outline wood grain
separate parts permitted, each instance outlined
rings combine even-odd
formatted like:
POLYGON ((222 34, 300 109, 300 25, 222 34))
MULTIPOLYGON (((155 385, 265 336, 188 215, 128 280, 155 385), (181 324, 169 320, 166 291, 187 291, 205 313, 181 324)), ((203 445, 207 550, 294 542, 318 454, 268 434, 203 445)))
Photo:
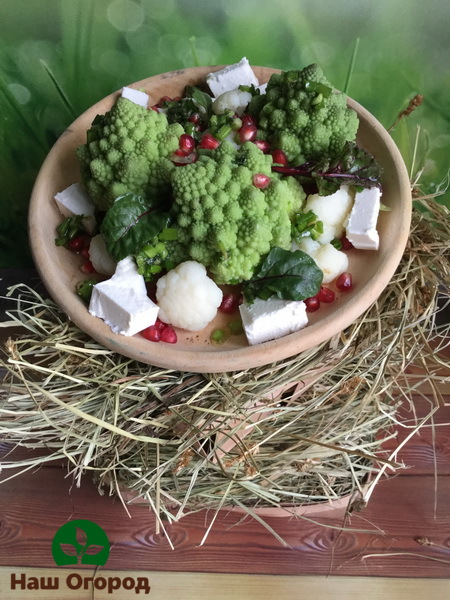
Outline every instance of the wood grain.
MULTIPOLYGON (((398 600, 421 600, 428 597, 438 600, 448 600, 448 581, 439 580, 419 579, 414 580, 403 578, 393 579, 383 578, 373 579, 365 578, 310 576, 300 577, 197 573, 169 573, 158 571, 111 571, 107 570, 98 572, 97 577, 118 577, 122 580, 127 577, 132 577, 136 582, 139 577, 148 579, 151 588, 149 596, 152 600, 209 600, 213 597, 222 600, 272 600, 278 597, 289 599, 318 600, 360 600, 363 594, 373 600, 381 599, 398 600)), ((18 577, 23 573, 28 579, 32 577, 57 578, 61 584, 57 593, 43 590, 33 592, 33 600, 92 600, 92 590, 69 590, 65 584, 65 572, 60 569, 32 569, 20 570, 2 567, 0 571, 0 592, 2 600, 17 600, 22 597, 19 590, 11 590, 11 575, 18 577)), ((127 591, 122 588, 116 595, 123 600, 142 597, 142 593, 137 596, 134 590, 127 591)), ((113 597, 108 591, 95 590, 95 600, 103 600, 113 597)), ((85 574, 86 572, 74 570, 69 573, 85 574)))

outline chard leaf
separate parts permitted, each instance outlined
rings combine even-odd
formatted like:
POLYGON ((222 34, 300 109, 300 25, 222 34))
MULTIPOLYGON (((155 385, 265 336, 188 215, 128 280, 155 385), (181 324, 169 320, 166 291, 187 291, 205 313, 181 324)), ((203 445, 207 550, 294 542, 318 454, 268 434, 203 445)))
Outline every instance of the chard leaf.
POLYGON ((185 97, 190 97, 198 108, 207 115, 211 114, 212 106, 212 97, 208 93, 204 92, 198 88, 191 86, 187 86, 185 89, 185 97))
POLYGON ((247 302, 253 302, 255 298, 267 299, 274 295, 280 299, 300 301, 313 296, 319 292, 323 277, 323 272, 316 264, 312 258, 301 250, 291 251, 276 247, 272 249, 260 264, 252 279, 244 284, 243 293, 247 302))
POLYGON ((333 158, 325 157, 316 163, 310 162, 297 166, 273 166, 272 170, 289 175, 313 179, 320 195, 329 195, 337 191, 344 184, 355 186, 358 189, 377 187, 381 185, 382 168, 372 155, 352 142, 347 142, 339 155, 333 158))
POLYGON ((142 246, 157 235, 168 224, 169 218, 168 214, 163 210, 161 206, 138 195, 130 193, 117 198, 104 217, 101 227, 107 249, 116 262, 130 255, 138 253, 142 246))

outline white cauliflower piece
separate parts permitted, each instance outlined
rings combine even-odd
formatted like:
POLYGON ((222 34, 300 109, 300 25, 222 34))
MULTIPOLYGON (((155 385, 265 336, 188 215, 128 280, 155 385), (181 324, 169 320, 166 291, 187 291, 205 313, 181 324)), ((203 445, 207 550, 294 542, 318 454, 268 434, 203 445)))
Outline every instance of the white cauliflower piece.
POLYGON ((222 300, 222 291, 207 275, 205 266, 195 261, 187 261, 180 264, 157 281, 156 297, 160 308, 159 317, 163 322, 191 331, 200 331, 215 317, 222 300))
POLYGON ((113 275, 116 269, 116 263, 111 256, 108 251, 102 234, 98 234, 91 239, 89 247, 89 258, 95 270, 99 273, 107 275, 113 275))
POLYGON ((241 116, 252 99, 252 95, 248 92, 238 89, 230 90, 222 94, 215 99, 212 105, 213 112, 217 115, 224 113, 228 108, 239 116, 241 116))
POLYGON ((344 232, 346 222, 353 205, 353 197, 350 192, 349 186, 344 185, 333 194, 326 196, 322 196, 315 194, 308 196, 304 209, 305 213, 311 210, 315 213, 318 219, 323 222, 323 233, 317 237, 317 241, 324 244, 342 236, 344 232))
POLYGON ((339 275, 347 270, 349 263, 347 254, 337 249, 330 243, 322 244, 309 238, 303 238, 296 247, 312 257, 316 264, 323 272, 323 284, 329 283, 339 276, 339 275))

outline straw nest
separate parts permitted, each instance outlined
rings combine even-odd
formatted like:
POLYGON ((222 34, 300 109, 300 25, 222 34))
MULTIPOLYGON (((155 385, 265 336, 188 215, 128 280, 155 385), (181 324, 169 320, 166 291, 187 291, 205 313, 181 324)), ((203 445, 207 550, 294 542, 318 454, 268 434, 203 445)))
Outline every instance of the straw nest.
POLYGON ((289 513, 296 506, 358 496, 363 505, 381 476, 402 467, 396 459, 398 448, 389 456, 382 441, 392 436, 399 402, 408 401, 420 383, 427 379, 436 394, 429 411, 438 407, 444 348, 449 344, 449 325, 441 322, 442 309, 447 310, 450 284, 448 211, 437 203, 424 199, 421 210, 414 210, 410 240, 395 276, 377 301, 352 325, 335 338, 293 358, 251 370, 222 374, 192 374, 144 365, 104 349, 71 323, 56 305, 23 284, 9 290, 12 306, 6 326, 21 324, 26 332, 7 341, 2 366, 5 373, 0 396, 0 434, 8 444, 43 450, 38 457, 15 461, 5 458, 1 466, 30 468, 57 458, 65 458, 79 486, 84 476, 94 476, 101 492, 118 493, 125 502, 131 497, 144 499, 158 514, 172 520, 196 509, 238 506, 255 516, 259 507, 285 507, 289 513))

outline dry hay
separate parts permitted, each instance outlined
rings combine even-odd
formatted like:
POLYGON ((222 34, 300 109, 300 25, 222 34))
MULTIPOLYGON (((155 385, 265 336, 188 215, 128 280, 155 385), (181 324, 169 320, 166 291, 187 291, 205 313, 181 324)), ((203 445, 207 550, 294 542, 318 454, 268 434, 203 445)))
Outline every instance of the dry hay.
POLYGON ((28 469, 57 458, 66 458, 71 472, 80 486, 83 476, 94 476, 101 492, 119 493, 124 501, 124 489, 146 500, 157 514, 172 520, 203 507, 239 506, 255 516, 254 507, 295 506, 342 498, 360 492, 365 502, 382 474, 403 467, 396 460, 398 448, 389 456, 381 441, 392 435, 399 403, 419 392, 419 384, 427 381, 435 392, 430 405, 430 417, 442 401, 438 386, 443 382, 444 352, 449 343, 449 324, 439 324, 442 309, 447 311, 450 285, 448 211, 438 204, 424 200, 425 211, 414 210, 411 237, 397 272, 377 301, 352 325, 330 341, 297 356, 263 367, 225 374, 192 374, 144 365, 104 349, 76 327, 55 304, 23 284, 9 290, 13 308, 6 326, 21 324, 27 333, 8 340, 1 365, 6 373, 0 394, 0 435, 7 444, 46 449, 45 455, 21 460, 2 459, 2 467, 28 469), (371 473, 370 488, 363 486, 371 473))

